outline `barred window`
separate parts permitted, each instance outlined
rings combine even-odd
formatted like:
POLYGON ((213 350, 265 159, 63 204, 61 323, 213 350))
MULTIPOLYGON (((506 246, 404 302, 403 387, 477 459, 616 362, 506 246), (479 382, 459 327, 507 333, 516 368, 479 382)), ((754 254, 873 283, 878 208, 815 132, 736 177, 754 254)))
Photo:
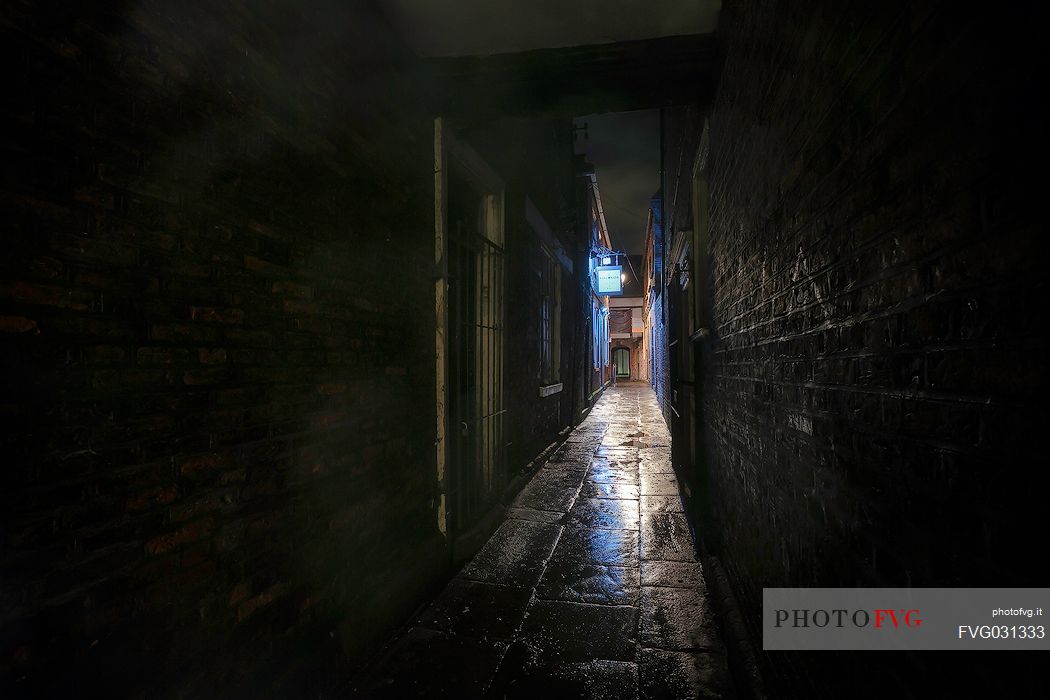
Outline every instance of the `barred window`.
POLYGON ((556 384, 560 378, 561 277, 557 259, 544 247, 543 265, 541 273, 541 316, 540 320, 541 344, 541 361, 540 365, 541 381, 546 384, 556 384))

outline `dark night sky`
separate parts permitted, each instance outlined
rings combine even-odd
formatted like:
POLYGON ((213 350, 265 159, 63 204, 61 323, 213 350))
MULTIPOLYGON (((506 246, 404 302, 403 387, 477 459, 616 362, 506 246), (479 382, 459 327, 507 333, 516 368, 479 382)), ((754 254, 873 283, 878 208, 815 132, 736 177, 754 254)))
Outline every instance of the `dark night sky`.
POLYGON ((588 139, 584 140, 581 133, 577 138, 576 151, 587 155, 588 160, 595 165, 605 215, 614 247, 630 254, 641 254, 644 243, 644 231, 650 198, 659 187, 659 113, 655 110, 639 111, 586 116, 576 119, 577 126, 588 125, 588 139))

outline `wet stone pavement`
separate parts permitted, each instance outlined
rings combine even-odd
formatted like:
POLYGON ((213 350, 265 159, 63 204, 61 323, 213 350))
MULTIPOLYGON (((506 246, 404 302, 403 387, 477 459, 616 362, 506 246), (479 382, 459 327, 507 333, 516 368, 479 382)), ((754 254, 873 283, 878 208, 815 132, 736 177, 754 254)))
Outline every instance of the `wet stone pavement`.
POLYGON ((356 690, 361 697, 534 698, 733 698, 724 655, 682 507, 670 459, 670 439, 652 391, 645 383, 609 389, 586 419, 523 489, 494 535, 360 681, 356 690))

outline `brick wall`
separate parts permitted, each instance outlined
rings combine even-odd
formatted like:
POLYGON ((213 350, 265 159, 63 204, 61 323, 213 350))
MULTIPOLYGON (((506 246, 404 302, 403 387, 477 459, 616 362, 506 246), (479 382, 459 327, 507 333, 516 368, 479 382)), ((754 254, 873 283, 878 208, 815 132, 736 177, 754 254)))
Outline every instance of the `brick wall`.
MULTIPOLYGON (((549 384, 541 379, 541 303, 543 291, 542 272, 548 262, 539 239, 527 226, 522 218, 519 227, 508 239, 508 257, 507 340, 504 375, 506 386, 508 444, 508 462, 512 470, 522 467, 554 441, 562 427, 561 393, 540 397, 539 388, 549 384)), ((574 280, 559 265, 556 270, 563 275, 563 290, 571 294, 574 280)), ((566 362, 567 352, 557 359, 563 374, 570 373, 570 364, 566 362)), ((563 318, 571 313, 571 303, 563 303, 563 318)), ((567 351, 568 338, 563 335, 562 351, 567 351)), ((565 376, 558 380, 568 384, 565 376)))
POLYGON ((530 119, 507 117, 469 126, 465 135, 505 181, 507 209, 506 266, 506 322, 504 370, 508 464, 512 473, 526 464, 556 439, 559 431, 571 422, 572 382, 588 359, 580 357, 573 344, 574 312, 579 283, 578 266, 571 275, 563 266, 556 266, 561 279, 561 352, 557 360, 563 391, 541 398, 539 388, 549 383, 541 380, 541 301, 544 291, 542 274, 547 258, 543 248, 555 240, 570 260, 574 251, 574 238, 572 129, 570 120, 558 117, 530 119), (541 216, 552 239, 548 241, 527 222, 526 198, 541 216))
MULTIPOLYGON (((658 194, 652 197, 650 203, 650 214, 652 218, 652 239, 654 262, 654 280, 650 295, 646 332, 651 333, 651 350, 652 364, 650 382, 656 394, 666 421, 670 422, 671 387, 669 383, 670 367, 670 358, 668 352, 668 343, 666 309, 666 290, 664 284, 664 261, 667 252, 664 231, 664 216, 663 197, 658 194)), ((666 147, 662 155, 666 161, 666 147)), ((666 141, 665 134, 661 141, 666 141)))
POLYGON ((5 4, 3 54, 9 72, 3 132, 5 247, 0 295, 0 346, 3 357, 2 573, 1 695, 162 695, 277 695, 320 690, 407 615, 445 566, 433 508, 433 374, 432 281, 427 274, 433 251, 431 122, 395 105, 406 84, 382 66, 401 60, 380 24, 337 3, 297 11, 294 3, 201 5, 148 2, 103 11, 68 5, 13 2, 5 4))
MULTIPOLYGON (((1045 482, 1039 457, 1046 420, 1046 331, 1038 319, 1046 300, 1044 263, 1035 246, 1043 224, 1041 177, 1034 154, 1045 151, 1046 110, 1034 69, 1038 40, 1023 6, 974 9, 947 2, 800 5, 788 2, 733 2, 723 12, 726 64, 710 119, 711 242, 713 339, 703 353, 704 451, 723 558, 756 638, 762 586, 1046 585, 1046 558, 1034 554, 1045 482)), ((930 654, 894 658, 887 679, 852 687, 851 697, 911 697, 928 680, 971 692, 1031 679, 1031 658, 963 660, 930 654)), ((828 674, 871 678, 875 667, 857 668, 858 656, 767 655, 776 682, 802 697, 843 696, 828 674)))
POLYGON ((661 406, 665 420, 670 420, 668 413, 671 399, 670 395, 671 389, 669 382, 669 364, 667 328, 664 318, 665 311, 664 306, 665 294, 662 293, 656 296, 650 310, 649 324, 654 340, 652 348, 653 366, 654 372, 650 379, 650 383, 653 387, 661 406))

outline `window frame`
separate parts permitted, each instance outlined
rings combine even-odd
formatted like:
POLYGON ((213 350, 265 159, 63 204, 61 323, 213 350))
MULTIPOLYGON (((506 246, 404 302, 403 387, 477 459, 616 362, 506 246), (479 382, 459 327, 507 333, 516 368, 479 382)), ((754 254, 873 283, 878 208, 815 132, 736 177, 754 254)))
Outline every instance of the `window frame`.
POLYGON ((559 262, 553 253, 545 246, 541 246, 542 256, 542 267, 540 277, 540 363, 539 372, 541 383, 548 385, 560 382, 561 348, 561 274, 559 262))

